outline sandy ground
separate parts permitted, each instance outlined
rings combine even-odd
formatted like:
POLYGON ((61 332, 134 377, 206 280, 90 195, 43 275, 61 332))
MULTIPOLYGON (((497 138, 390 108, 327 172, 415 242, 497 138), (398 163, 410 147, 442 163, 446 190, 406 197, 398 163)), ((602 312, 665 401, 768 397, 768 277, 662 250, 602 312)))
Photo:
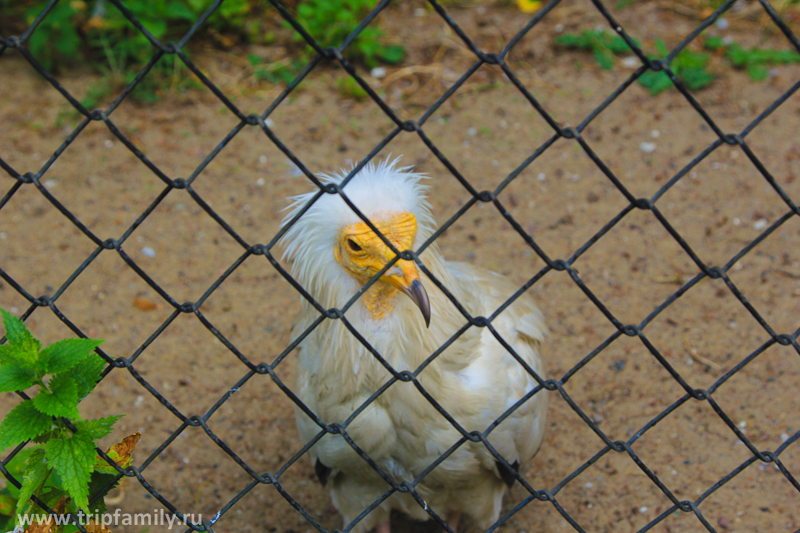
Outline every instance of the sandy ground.
MULTIPOLYGON (((135 357, 135 370, 186 416, 205 414, 249 370, 192 315, 180 315, 140 354, 142 345, 172 315, 172 307, 113 251, 103 251, 61 294, 55 306, 89 336, 106 339, 103 349, 112 357, 135 357)), ((545 348, 545 369, 611 440, 627 440, 685 393, 637 337, 619 337, 572 375, 571 370, 617 331, 567 273, 550 271, 531 288, 552 330, 545 348)), ((722 266, 789 209, 739 148, 723 144, 662 195, 655 205, 706 265, 722 266)), ((551 129, 499 70, 485 65, 428 119, 425 133, 477 190, 493 189, 553 134, 551 129)), ((635 84, 589 125, 583 138, 636 198, 649 198, 716 139, 713 132, 675 89, 654 98, 635 84)), ((629 203, 575 141, 560 139, 504 189, 499 200, 551 258, 567 260, 629 203)), ((650 211, 634 209, 573 263, 582 281, 622 324, 638 324, 700 270, 650 211)), ((121 237, 164 190, 164 184, 100 123, 90 123, 41 179, 50 192, 101 239, 121 237)), ((644 330, 647 339, 692 388, 707 389, 771 338, 722 280, 704 279, 652 320, 644 330)), ((123 251, 177 302, 196 301, 245 251, 185 190, 172 190, 123 244, 123 251)), ((249 244, 269 242, 277 231, 287 196, 309 190, 308 182, 259 129, 245 127, 198 176, 193 189, 249 244)), ((336 169, 367 154, 394 126, 373 102, 355 102, 336 93, 341 71, 329 66, 314 73, 271 116, 276 134, 314 173, 336 169)), ((508 62, 537 99, 561 124, 576 126, 631 74, 619 61, 613 71, 600 70, 589 55, 551 47, 558 23, 571 32, 604 22, 589 2, 562 5, 514 49, 508 62)), ((688 400, 635 442, 632 449, 679 499, 693 501, 752 455, 707 402, 688 400)), ((96 247, 32 186, 23 186, 0 211, 0 268, 34 296, 56 293, 96 247)), ((110 118, 169 178, 188 177, 238 122, 207 90, 170 96, 151 107, 125 101, 110 118)), ((202 313, 249 361, 270 363, 284 350, 299 297, 262 256, 248 257, 201 306, 202 313)), ((419 118, 474 60, 436 14, 411 3, 393 7, 379 18, 391 40, 408 44, 410 69, 375 82, 402 120, 419 118)), ((794 349, 773 345, 722 384, 712 397, 759 450, 774 450, 800 430, 799 361, 794 349)), ((62 97, 11 50, 0 59, 0 157, 19 172, 37 172, 74 126, 62 97)), ((628 455, 609 452, 558 491, 558 503, 587 531, 637 531, 672 505, 628 455)), ((246 487, 252 478, 198 428, 187 428, 142 471, 149 483, 183 512, 210 518, 246 487)), ((208 426, 256 471, 273 473, 300 449, 290 401, 268 376, 255 375, 212 415, 208 426)), ((729 279, 777 334, 793 334, 800 325, 800 220, 794 216, 730 268, 729 279)), ((800 495, 774 466, 756 461, 702 502, 700 512, 719 531, 794 531, 800 528, 800 495)), ((523 284, 546 266, 492 205, 477 204, 440 238, 446 258, 483 265, 523 284)), ((125 413, 108 442, 137 430, 143 433, 135 461, 139 465, 182 424, 125 370, 113 370, 81 406, 86 417, 125 413)), ((800 66, 779 66, 767 82, 756 83, 718 58, 711 65, 721 79, 695 96, 724 132, 739 132, 800 78, 800 66)), ((522 471, 534 488, 551 491, 605 446, 561 396, 551 392, 548 433, 542 450, 522 471)), ((800 102, 795 94, 747 136, 748 145, 794 202, 800 201, 800 146, 797 142, 800 102)), ((256 486, 218 520, 215 531, 300 533, 314 529, 270 486, 256 486)), ((402 133, 384 149, 431 176, 431 202, 439 222, 449 219, 471 197, 414 133, 402 133)), ((263 111, 281 88, 250 83, 235 56, 215 52, 197 55, 205 71, 245 113, 263 111)), ((499 50, 527 20, 515 9, 470 5, 449 11, 483 50, 499 50)), ((624 27, 645 44, 658 37, 674 46, 697 21, 647 3, 614 12, 624 27)), ((343 526, 308 462, 300 459, 281 476, 282 487, 329 531, 343 526)), ((507 520, 503 531, 556 533, 574 530, 551 504, 535 501, 507 520)), ((725 34, 748 46, 788 47, 781 34, 735 18, 725 34)), ((135 480, 127 479, 110 507, 137 514, 162 508, 135 480)), ((48 309, 39 309, 27 321, 33 332, 48 343, 71 333, 48 309)), ((661 532, 704 530, 695 514, 674 512, 651 530, 661 532)), ((0 280, 0 306, 22 314, 30 305, 11 285, 0 280)), ((77 73, 60 79, 68 89, 80 97, 97 78, 77 73)), ((800 473, 800 450, 795 443, 780 458, 793 475, 800 473)), ((283 383, 293 384, 295 359, 291 353, 275 370, 283 383)), ((527 493, 517 485, 505 502, 507 510, 524 500, 527 493)), ((0 415, 18 403, 15 394, 0 396, 0 415)), ((420 525, 400 524, 400 531, 419 531, 420 525)), ((147 527, 118 527, 118 531, 148 531, 147 527)), ((14 183, 2 176, 3 195, 14 183)))

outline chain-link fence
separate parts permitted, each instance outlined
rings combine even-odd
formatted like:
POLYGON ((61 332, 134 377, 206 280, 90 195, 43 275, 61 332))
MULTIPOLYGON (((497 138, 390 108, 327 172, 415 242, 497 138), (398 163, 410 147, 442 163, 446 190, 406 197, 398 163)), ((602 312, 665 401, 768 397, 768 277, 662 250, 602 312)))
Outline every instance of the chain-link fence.
MULTIPOLYGON (((217 0, 178 43, 163 43, 153 37, 120 0, 109 0, 153 45, 153 58, 107 109, 88 110, 26 49, 26 43, 58 2, 52 0, 23 34, 0 39, 0 57, 14 49, 84 117, 39 170, 16 168, 0 157, 0 166, 13 183, 0 201, 0 212, 22 190, 34 188, 92 243, 95 249, 51 295, 38 296, 0 267, 0 277, 30 304, 21 314, 23 320, 48 309, 77 335, 87 336, 59 307, 60 296, 101 254, 117 254, 173 311, 129 358, 97 349, 109 364, 107 372, 127 372, 182 423, 140 465, 127 468, 124 475, 134 478, 169 511, 182 519, 193 510, 178 508, 148 482, 147 467, 189 427, 201 427, 210 440, 247 472, 251 480, 212 516, 191 525, 187 531, 214 531, 215 524, 259 485, 271 486, 318 531, 326 531, 312 508, 308 509, 283 487, 282 476, 326 433, 341 435, 364 460, 364 469, 374 468, 386 482, 386 494, 366 507, 355 523, 343 525, 346 532, 393 493, 410 493, 435 521, 449 531, 443 517, 427 507, 416 489, 430 472, 467 442, 482 444, 525 490, 523 499, 503 512, 491 532, 534 501, 550 504, 576 531, 586 531, 581 514, 560 504, 558 493, 610 452, 627 455, 671 503, 639 531, 653 530, 676 512, 695 516, 694 529, 718 530, 703 511, 703 503, 754 463, 773 464, 798 493, 800 484, 780 456, 800 438, 800 430, 788 435, 776 449, 761 449, 715 398, 715 392, 736 374, 774 345, 790 347, 799 355, 798 331, 777 331, 728 275, 733 266, 798 214, 798 206, 748 144, 747 137, 790 98, 800 86, 799 80, 739 132, 724 132, 669 66, 679 53, 734 6, 737 0, 728 0, 702 22, 663 60, 650 59, 600 0, 593 0, 594 7, 629 47, 641 65, 576 127, 563 128, 507 63, 508 56, 528 33, 534 32, 551 11, 559 8, 559 0, 548 3, 498 52, 482 51, 436 0, 428 4, 472 54, 474 61, 417 120, 403 120, 345 57, 349 45, 392 2, 383 0, 338 48, 322 48, 278 1, 271 0, 272 6, 313 49, 316 55, 261 114, 246 114, 184 53, 185 45, 223 2, 217 0), (258 128, 322 193, 346 196, 346 188, 322 184, 270 126, 270 116, 314 70, 330 64, 339 65, 394 124, 350 172, 345 182, 401 134, 416 135, 469 193, 470 198, 434 235, 431 242, 456 223, 472 206, 482 203, 493 206, 545 264, 506 303, 486 318, 472 316, 445 290, 464 316, 464 328, 487 328, 510 350, 491 323, 509 304, 551 272, 564 272, 613 326, 615 332, 562 375, 547 380, 526 368, 538 386, 483 432, 469 432, 459 425, 420 383, 418 377, 430 361, 415 371, 391 371, 392 378, 351 416, 350 420, 397 381, 412 382, 461 435, 461 439, 413 480, 397 480, 384 471, 348 436, 347 425, 321 423, 320 435, 300 448, 275 471, 261 472, 239 456, 229 442, 214 433, 207 422, 254 375, 268 376, 294 403, 301 403, 275 370, 306 335, 286 346, 270 363, 255 364, 207 318, 202 304, 251 256, 264 256, 276 271, 320 312, 312 328, 324 320, 344 320, 344 309, 323 309, 282 265, 275 245, 287 229, 281 230, 265 243, 252 243, 212 207, 213 199, 199 192, 194 181, 244 128, 258 128), (637 198, 584 138, 585 130, 646 72, 663 71, 715 136, 715 140, 670 177, 650 198, 637 198), (552 133, 492 190, 480 191, 452 163, 425 130, 429 118, 484 65, 497 66, 518 91, 518 95, 548 124, 552 133), (201 81, 239 122, 186 178, 173 178, 159 168, 114 122, 114 112, 164 56, 175 56, 201 81), (738 147, 783 204, 784 212, 719 266, 707 263, 674 226, 658 201, 724 144, 738 147), (574 141, 625 200, 626 206, 566 259, 553 258, 500 200, 501 193, 560 138, 574 141), (580 277, 573 264, 631 213, 650 212, 699 270, 638 324, 625 324, 580 277), (164 184, 164 190, 117 238, 104 239, 49 191, 45 179, 56 161, 91 122, 100 122, 164 184), (647 326, 680 297, 690 292, 705 279, 722 280, 729 291, 766 333, 769 339, 730 368, 705 390, 694 387, 646 335, 647 326), (185 190, 201 211, 211 217, 241 248, 243 254, 225 269, 198 300, 182 303, 166 290, 125 249, 126 242, 173 190, 185 190), (612 440, 589 412, 575 401, 564 385, 613 342, 624 336, 636 338, 682 389, 683 396, 647 420, 628 440, 612 440), (499 423, 532 397, 548 392, 560 396, 605 445, 553 487, 541 487, 516 471, 491 445, 489 435, 499 423), (244 376, 203 415, 188 415, 175 407, 154 382, 137 372, 137 358, 182 314, 191 314, 247 367, 244 376), (707 402, 732 434, 750 451, 748 459, 688 500, 677 495, 656 469, 640 458, 634 447, 638 440, 687 402, 707 402)), ((759 0, 761 8, 794 48, 800 52, 800 42, 767 0, 759 0)), ((21 447, 3 459, 0 469, 11 484, 20 485, 4 468, 21 447)), ((403 257, 417 260, 429 243, 403 257)), ((458 335, 430 356, 435 358, 458 335)), ((423 263, 419 263, 425 274, 432 276, 423 263)))

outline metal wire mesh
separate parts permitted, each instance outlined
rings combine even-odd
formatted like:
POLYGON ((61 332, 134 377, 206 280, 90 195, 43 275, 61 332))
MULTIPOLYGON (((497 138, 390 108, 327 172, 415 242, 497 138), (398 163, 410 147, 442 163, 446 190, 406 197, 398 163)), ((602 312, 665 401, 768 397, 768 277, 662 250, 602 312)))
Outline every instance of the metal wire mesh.
MULTIPOLYGON (((559 492, 609 451, 627 455, 672 503, 640 531, 651 530, 676 511, 694 515, 707 531, 716 531, 701 509, 703 502, 754 462, 773 463, 799 493, 800 483, 779 458, 800 436, 799 430, 774 450, 760 450, 715 400, 714 393, 737 372, 773 345, 791 346, 799 355, 798 332, 777 332, 728 276, 729 268, 800 212, 797 206, 747 144, 747 136, 800 88, 799 81, 737 134, 723 131, 672 71, 669 63, 694 39, 732 7, 736 0, 728 0, 706 19, 662 60, 649 59, 600 0, 591 0, 597 10, 637 57, 642 65, 576 127, 562 128, 506 63, 509 52, 561 2, 554 0, 544 7, 499 52, 489 53, 480 50, 437 0, 428 0, 433 9, 474 55, 474 62, 418 120, 403 121, 343 56, 343 52, 391 1, 383 0, 338 48, 323 48, 277 0, 269 2, 317 54, 287 87, 260 115, 243 113, 185 54, 182 48, 223 2, 215 2, 178 43, 163 43, 153 37, 120 0, 109 0, 153 45, 153 58, 106 109, 88 110, 30 54, 25 44, 58 2, 52 0, 22 35, 0 38, 0 57, 8 49, 16 49, 84 118, 36 173, 14 168, 0 157, 0 166, 14 182, 0 201, 0 211, 22 188, 33 187, 97 247, 52 296, 36 296, 0 268, 0 276, 31 304, 22 314, 23 320, 46 307, 78 336, 86 336, 57 306, 60 296, 99 254, 116 254, 174 309, 171 314, 130 357, 115 357, 98 348, 98 352, 109 364, 107 372, 125 370, 182 423, 141 465, 126 468, 123 475, 133 477, 171 512, 183 519, 186 510, 179 509, 147 482, 146 467, 188 427, 201 427, 207 436, 253 478, 215 516, 200 523, 192 523, 187 531, 213 531, 215 523, 259 484, 271 485, 318 531, 327 531, 281 484, 281 476, 326 433, 340 434, 364 460, 364 468, 374 468, 387 483, 387 492, 365 509, 358 521, 395 492, 410 493, 422 507, 424 503, 416 488, 425 476, 466 442, 482 443, 500 463, 509 464, 489 443, 492 430, 528 399, 547 390, 557 392, 606 446, 552 488, 535 488, 519 473, 513 475, 528 494, 522 501, 502 515, 490 532, 533 501, 549 502, 576 531, 584 531, 580 518, 569 513, 559 502, 559 492), (470 194, 470 200, 415 252, 403 252, 401 258, 416 260, 428 277, 433 275, 419 260, 419 254, 476 203, 492 204, 546 265, 489 317, 471 316, 440 282, 433 280, 465 317, 465 327, 414 371, 395 371, 346 319, 345 311, 360 297, 359 293, 342 309, 325 309, 280 265, 274 250, 286 227, 265 244, 247 242, 194 188, 195 179, 240 131, 248 127, 260 129, 319 190, 318 196, 337 193, 375 230, 370 221, 347 199, 343 186, 400 133, 416 134, 470 194), (418 374, 468 327, 486 328, 513 354, 491 322, 508 306, 550 271, 564 272, 617 330, 560 378, 544 380, 515 356, 539 385, 482 432, 468 432, 458 424, 417 380, 418 374), (461 438, 412 482, 397 483, 348 436, 348 424, 329 424, 307 409, 274 370, 311 330, 324 320, 342 320, 392 374, 392 378, 351 416, 350 421, 396 381, 411 382, 460 433, 461 438), (646 71, 664 71, 717 138, 649 198, 636 198, 583 137, 584 130, 646 71), (527 102, 550 126, 552 134, 493 190, 477 191, 426 135, 425 122, 483 65, 497 65, 527 102), (725 144, 740 146, 756 170, 786 205, 785 213, 720 267, 706 264, 670 222, 658 204, 660 198, 716 149, 725 144), (339 186, 321 183, 268 125, 267 118, 313 70, 325 63, 338 63, 358 84, 394 124, 392 131, 377 143, 339 186), (163 56, 174 55, 209 89, 239 122, 187 178, 172 179, 156 165, 114 124, 113 113, 163 56), (568 259, 551 258, 499 200, 500 193, 560 138, 574 140, 628 203, 568 259), (701 271, 656 307, 639 325, 622 323, 582 280, 572 264, 622 220, 634 210, 650 211, 701 271), (102 239, 49 192, 42 181, 56 160, 93 120, 100 122, 164 183, 163 191, 117 239, 102 239), (648 339, 646 328, 660 313, 705 278, 719 279, 768 335, 769 339, 705 390, 693 388, 648 339), (197 205, 240 245, 243 254, 220 275, 197 301, 181 303, 157 283, 125 250, 123 245, 166 196, 175 190, 185 189, 197 205), (254 364, 204 316, 202 305, 248 257, 263 255, 281 276, 318 310, 319 319, 269 364, 254 364), (636 337, 686 393, 644 425, 626 441, 613 441, 570 396, 563 385, 614 340, 623 336, 636 337), (691 501, 680 499, 636 453, 632 445, 651 429, 690 399, 708 403, 733 434, 750 450, 750 457, 691 501), (203 415, 186 415, 173 406, 159 390, 137 371, 136 358, 182 313, 192 314, 247 367, 244 376, 203 415), (237 389, 257 374, 268 375, 286 395, 319 424, 321 432, 274 472, 257 472, 206 424, 237 389)), ((800 51, 800 42, 767 0, 759 0, 761 7, 796 50, 800 51)), ((14 485, 21 483, 4 468, 22 446, 0 462, 0 471, 14 485)), ((442 518, 425 506, 429 515, 450 532, 442 518)), ((344 525, 347 532, 356 523, 344 525)))

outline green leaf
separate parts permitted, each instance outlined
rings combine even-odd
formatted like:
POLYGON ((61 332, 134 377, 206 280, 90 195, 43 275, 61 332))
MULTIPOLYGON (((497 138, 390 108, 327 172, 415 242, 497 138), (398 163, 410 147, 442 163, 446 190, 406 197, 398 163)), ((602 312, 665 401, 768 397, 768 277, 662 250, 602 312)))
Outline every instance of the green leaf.
MULTIPOLYGON (((618 35, 614 35, 607 45, 610 50, 616 54, 628 54, 634 52, 623 38, 618 35)), ((638 48, 639 43, 633 38, 633 42, 638 48)))
POLYGON ((775 51, 773 58, 773 60, 777 63, 787 64, 792 63, 796 63, 800 62, 800 54, 793 50, 783 50, 779 51, 775 51))
POLYGON ((640 84, 649 90, 651 95, 655 95, 673 86, 673 84, 668 75, 662 71, 654 72, 656 71, 647 71, 637 80, 640 84))
POLYGON ((15 527, 16 517, 12 511, 12 516, 5 516, 0 517, 0 531, 13 531, 14 527, 15 527))
POLYGON ((93 440, 97 440, 102 438, 109 434, 112 430, 113 424, 124 415, 118 415, 94 420, 75 422, 75 426, 78 431, 82 433, 84 432, 93 440))
MULTIPOLYGON (((17 479, 22 479, 23 475, 24 475, 25 465, 29 456, 39 447, 31 446, 27 446, 21 450, 12 458, 7 462, 5 466, 8 472, 17 479)), ((6 488, 14 489, 12 491, 17 491, 16 487, 9 484, 6 488)), ((18 492, 12 492, 12 494, 18 494, 18 492)))
POLYGON ((337 82, 337 88, 339 93, 343 96, 348 98, 352 98, 358 101, 361 101, 367 97, 367 93, 358 83, 355 79, 349 77, 345 78, 340 78, 337 82))
POLYGON ((25 368, 15 361, 10 361, 0 365, 0 392, 11 392, 28 388, 34 384, 34 377, 33 373, 25 368))
POLYGON ((558 36, 554 39, 554 43, 563 46, 571 48, 588 48, 588 44, 583 36, 576 34, 566 34, 558 36))
POLYGON ((680 53, 676 59, 675 63, 678 69, 701 69, 705 67, 708 62, 709 58, 708 54, 694 52, 690 50, 685 50, 684 52, 680 53))
POLYGON ((2 344, 4 345, 0 345, 0 364, 4 363, 13 359, 14 349, 7 344, 2 344))
POLYGON ((611 70, 614 65, 614 57, 611 51, 607 48, 603 46, 595 48, 594 53, 595 58, 597 62, 603 69, 607 70, 611 70))
POLYGON ((76 419, 81 419, 77 408, 78 400, 78 387, 73 377, 65 373, 54 375, 50 380, 49 385, 50 390, 42 389, 32 400, 37 409, 43 413, 53 416, 61 416, 76 419))
POLYGON ((746 55, 746 62, 748 65, 758 63, 758 64, 773 63, 773 50, 762 50, 758 48, 751 48, 744 51, 746 55))
POLYGON ((45 462, 45 452, 44 448, 36 448, 29 457, 26 463, 22 486, 20 490, 16 510, 16 514, 21 515, 25 513, 31 497, 42 485, 49 474, 50 470, 45 462))
POLYGON ((180 2, 172 1, 167 3, 165 16, 174 19, 181 19, 193 22, 197 19, 197 16, 193 10, 187 5, 180 2))
MULTIPOLYGON (((15 516, 15 508, 17 503, 17 499, 13 497, 5 491, 0 491, 0 516, 15 516)), ((1 525, 5 520, 0 520, 1 525)), ((2 530, 1 526, 0 530, 2 530)), ((12 526, 13 529, 13 523, 12 526)))
POLYGON ((242 25, 241 21, 233 20, 237 17, 240 18, 245 15, 250 11, 250 4, 245 0, 227 0, 221 4, 219 8, 214 15, 218 15, 236 25, 242 25))
POLYGON ((144 27, 148 30, 153 37, 157 39, 161 39, 165 34, 167 30, 167 25, 165 21, 161 20, 148 19, 144 19, 140 21, 144 27))
POLYGON ((4 450, 9 447, 31 439, 42 433, 49 430, 52 424, 51 417, 38 411, 35 407, 32 401, 24 401, 9 412, 0 424, 0 450, 4 450))
POLYGON ((200 14, 204 12, 211 3, 210 1, 206 0, 188 0, 189 6, 194 10, 196 14, 200 14))
POLYGON ((39 341, 35 339, 21 320, 0 308, 8 341, 8 345, 14 350, 11 353, 14 359, 23 362, 36 362, 41 346, 39 341))
POLYGON ((632 5, 637 1, 635 0, 620 0, 614 5, 614 9, 616 10, 620 10, 632 5))
POLYGON ((655 43, 654 43, 658 51, 662 58, 664 58, 669 54, 669 50, 666 45, 662 40, 656 38, 655 43))
MULTIPOLYGON (((30 52, 48 69, 56 65, 54 59, 76 60, 80 57, 80 37, 76 30, 77 25, 72 19, 76 13, 72 6, 73 2, 58 2, 28 41, 30 52)), ((41 4, 34 2, 32 6, 27 13, 28 20, 32 22, 33 18, 41 12, 41 4)))
POLYGON ((77 338, 66 339, 53 343, 42 350, 40 354, 40 360, 45 366, 46 373, 56 373, 68 370, 76 365, 80 362, 98 346, 104 341, 100 340, 77 338))
POLYGON ((95 458, 94 468, 96 473, 100 473, 110 475, 117 475, 118 473, 116 469, 111 465, 103 458, 99 456, 95 458))
POLYGON ((726 44, 722 36, 712 36, 705 39, 704 43, 704 47, 709 50, 715 51, 724 48, 726 44))
POLYGON ((58 432, 59 428, 55 426, 51 426, 50 430, 43 433, 32 439, 31 438, 31 442, 38 444, 43 444, 50 440, 53 437, 54 433, 58 432))
POLYGON ((732 43, 727 50, 726 55, 736 67, 741 67, 745 65, 748 59, 749 54, 736 43, 732 43))
POLYGON ((747 72, 750 78, 754 81, 762 81, 768 78, 769 74, 769 70, 766 66, 758 64, 750 64, 747 68, 747 72))
POLYGON ((703 68, 699 68, 697 69, 693 69, 682 71, 680 76, 688 88, 693 91, 701 89, 711 84, 715 79, 714 75, 703 68))
POLYGON ((380 58, 385 62, 391 64, 398 64, 404 59, 405 55, 405 48, 400 45, 389 45, 382 48, 379 54, 380 58))
POLYGON ((71 497, 78 509, 88 510, 88 486, 93 468, 94 458, 96 453, 94 442, 86 435, 76 433, 67 438, 53 438, 45 446, 45 452, 48 464, 59 474, 63 487, 71 497))
POLYGON ((94 506, 98 508, 100 513, 104 513, 106 510, 104 499, 108 492, 118 485, 121 478, 117 479, 116 470, 114 474, 95 471, 91 475, 91 480, 88 487, 89 499, 96 499, 94 506))
POLYGON ((96 355, 89 355, 69 372, 78 386, 78 398, 81 399, 87 395, 92 390, 99 380, 103 371, 107 365, 104 359, 96 355))
POLYGON ((61 55, 66 58, 70 58, 70 56, 76 56, 80 50, 81 40, 72 23, 66 23, 63 27, 59 28, 58 37, 53 44, 61 55))
POLYGON ((53 480, 53 484, 47 482, 41 492, 39 497, 45 504, 54 509, 56 509, 61 501, 66 498, 67 494, 62 487, 62 483, 60 478, 55 470, 51 470, 51 477, 53 480))
MULTIPOLYGON (((559 36, 554 39, 554 43, 570 48, 574 48, 592 51, 598 64, 604 69, 611 70, 614 65, 614 56, 621 54, 628 54, 632 52, 631 48, 625 40, 613 32, 600 30, 586 30, 578 34, 567 34, 559 36)), ((632 42, 638 46, 637 41, 632 42)))

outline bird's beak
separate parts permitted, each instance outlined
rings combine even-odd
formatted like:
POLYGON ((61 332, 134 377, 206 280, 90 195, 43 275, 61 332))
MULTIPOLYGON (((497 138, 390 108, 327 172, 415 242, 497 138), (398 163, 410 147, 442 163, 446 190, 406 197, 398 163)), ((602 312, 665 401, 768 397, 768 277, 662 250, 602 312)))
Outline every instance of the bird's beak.
POLYGON ((426 327, 429 327, 431 314, 429 298, 425 289, 420 279, 419 273, 413 261, 399 260, 394 267, 389 270, 384 276, 389 283, 409 297, 419 308, 425 320, 426 327))

